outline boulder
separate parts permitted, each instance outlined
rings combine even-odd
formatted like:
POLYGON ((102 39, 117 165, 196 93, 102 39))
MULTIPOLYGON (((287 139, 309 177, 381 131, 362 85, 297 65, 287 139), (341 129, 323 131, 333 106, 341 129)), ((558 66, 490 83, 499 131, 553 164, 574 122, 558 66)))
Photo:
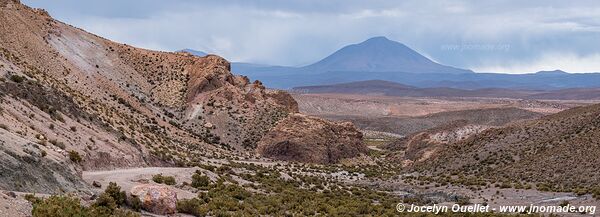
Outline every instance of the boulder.
POLYGON ((176 209, 177 201, 177 196, 176 192, 169 187, 164 185, 148 184, 142 184, 133 187, 130 192, 132 196, 136 196, 141 200, 143 209, 152 213, 162 215, 174 214, 178 210, 176 209))
POLYGON ((362 153, 366 153, 367 149, 362 140, 362 133, 356 129, 352 123, 348 122, 338 123, 329 121, 319 118, 296 113, 290 115, 281 121, 263 137, 258 143, 257 152, 262 156, 280 160, 308 163, 318 163, 323 164, 338 163, 339 159, 356 157, 362 153))

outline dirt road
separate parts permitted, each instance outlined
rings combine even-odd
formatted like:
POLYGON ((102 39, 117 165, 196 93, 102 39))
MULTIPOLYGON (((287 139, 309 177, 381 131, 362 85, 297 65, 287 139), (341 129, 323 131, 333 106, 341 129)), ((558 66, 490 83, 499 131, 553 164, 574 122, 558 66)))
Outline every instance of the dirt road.
MULTIPOLYGON (((147 168, 142 168, 120 169, 108 171, 83 171, 83 179, 90 184, 95 181, 101 184, 102 188, 97 188, 98 192, 102 191, 110 182, 115 182, 124 190, 128 192, 134 186, 144 183, 152 182, 152 176, 156 174, 162 174, 166 176, 174 176, 178 185, 184 182, 191 183, 191 177, 194 172, 201 168, 187 168, 165 167, 149 167, 147 168)), ((179 188, 173 188, 177 193, 178 199, 188 199, 196 197, 198 195, 191 191, 183 190, 179 188)))

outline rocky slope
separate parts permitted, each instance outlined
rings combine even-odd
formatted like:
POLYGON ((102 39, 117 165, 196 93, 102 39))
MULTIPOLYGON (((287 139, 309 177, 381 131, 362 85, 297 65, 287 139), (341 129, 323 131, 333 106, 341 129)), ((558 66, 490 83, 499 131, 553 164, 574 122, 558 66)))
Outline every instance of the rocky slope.
POLYGON ((259 141, 257 150, 259 154, 268 157, 281 160, 310 163, 336 163, 341 159, 355 157, 362 153, 366 153, 366 147, 362 143, 362 133, 355 129, 353 124, 348 122, 340 123, 333 123, 319 118, 298 114, 294 114, 279 122, 274 129, 269 132, 259 141))
POLYGON ((403 150, 403 155, 398 159, 398 155, 392 155, 392 160, 401 160, 404 166, 411 165, 415 162, 420 162, 428 160, 433 155, 444 148, 446 146, 466 139, 481 132, 486 129, 490 128, 490 126, 480 125, 471 125, 465 120, 459 120, 420 132, 414 133, 386 145, 386 148, 393 151, 403 150))
POLYGON ((596 169, 600 163, 598 156, 600 147, 600 104, 570 109, 553 115, 521 123, 514 123, 502 128, 490 129, 468 139, 454 143, 437 152, 429 161, 425 161, 416 166, 417 170, 434 175, 459 173, 465 176, 475 176, 485 178, 491 182, 516 183, 527 183, 534 184, 540 189, 557 191, 590 190, 594 188, 598 188, 597 181, 600 177, 600 173, 596 169))
POLYGON ((297 103, 286 93, 266 89, 260 82, 250 82, 248 78, 231 74, 229 62, 217 56, 196 57, 188 53, 172 53, 147 50, 113 42, 52 19, 44 10, 32 9, 14 0, 0 0, 0 142, 1 189, 54 193, 86 188, 78 175, 81 170, 91 170, 154 165, 169 165, 190 166, 204 158, 221 158, 253 153, 257 143, 270 129, 289 114, 298 112, 297 103))

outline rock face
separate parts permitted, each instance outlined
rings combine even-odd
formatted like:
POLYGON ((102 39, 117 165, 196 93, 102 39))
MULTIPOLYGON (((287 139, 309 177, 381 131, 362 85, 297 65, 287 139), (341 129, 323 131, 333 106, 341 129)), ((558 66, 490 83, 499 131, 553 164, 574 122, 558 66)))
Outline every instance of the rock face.
POLYGON ((177 211, 176 207, 177 203, 177 193, 166 186, 150 184, 143 184, 133 187, 130 192, 132 196, 137 196, 142 201, 142 205, 143 209, 156 214, 162 215, 173 214, 177 211))
POLYGON ((404 154, 398 159, 398 156, 391 155, 392 160, 397 160, 401 160, 404 166, 409 166, 416 162, 421 162, 430 159, 430 157, 440 151, 444 146, 464 140, 491 127, 488 126, 467 124, 469 123, 464 120, 453 122, 437 127, 420 132, 414 133, 403 138, 397 140, 387 145, 387 149, 395 151, 402 150, 404 154))
POLYGON ((325 120, 296 113, 290 115, 285 119, 281 121, 259 141, 257 151, 260 155, 271 158, 280 160, 311 163, 320 163, 324 164, 337 163, 340 159, 354 157, 367 151, 366 147, 362 142, 362 133, 357 130, 352 123, 348 122, 340 123, 334 123, 325 120))

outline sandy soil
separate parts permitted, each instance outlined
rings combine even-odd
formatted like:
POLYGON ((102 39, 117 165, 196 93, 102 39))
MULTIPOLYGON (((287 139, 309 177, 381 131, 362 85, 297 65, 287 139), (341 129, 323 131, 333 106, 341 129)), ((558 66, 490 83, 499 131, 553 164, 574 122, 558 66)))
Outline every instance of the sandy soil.
POLYGON ((297 101, 301 112, 308 114, 319 116, 325 116, 332 115, 341 116, 346 115, 353 116, 376 117, 385 116, 416 117, 441 112, 491 108, 514 107, 536 112, 549 114, 554 113, 576 106, 593 103, 596 101, 586 101, 570 100, 566 101, 556 100, 541 101, 498 98, 426 98, 367 95, 345 94, 294 94, 293 97, 297 101))
POLYGON ((24 199, 23 199, 22 195, 17 194, 12 196, 8 195, 12 193, 6 192, 0 192, 0 216, 13 217, 30 216, 32 207, 30 203, 24 199))

